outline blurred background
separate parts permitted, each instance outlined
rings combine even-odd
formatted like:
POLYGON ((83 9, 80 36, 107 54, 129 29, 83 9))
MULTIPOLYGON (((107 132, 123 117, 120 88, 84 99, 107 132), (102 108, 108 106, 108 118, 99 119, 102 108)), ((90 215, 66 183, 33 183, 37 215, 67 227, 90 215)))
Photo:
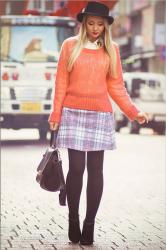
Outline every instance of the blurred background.
MULTIPOLYGON (((42 141, 47 138, 48 126, 48 116, 51 111, 52 105, 53 91, 57 64, 60 48, 63 40, 70 36, 74 35, 78 32, 79 26, 75 19, 76 14, 86 5, 87 1, 53 0, 24 0, 20 1, 12 0, 0 0, 1 27, 1 127, 5 129, 11 129, 34 128, 38 130, 39 139, 42 141)), ((119 44, 123 66, 125 84, 129 94, 138 107, 149 114, 149 123, 140 127, 136 122, 131 123, 122 113, 117 106, 113 103, 115 112, 116 128, 116 132, 123 132, 139 134, 141 129, 145 127, 148 134, 165 134, 166 126, 166 34, 166 0, 109 0, 103 1, 110 9, 110 13, 115 17, 115 22, 111 27, 113 40, 119 44)))

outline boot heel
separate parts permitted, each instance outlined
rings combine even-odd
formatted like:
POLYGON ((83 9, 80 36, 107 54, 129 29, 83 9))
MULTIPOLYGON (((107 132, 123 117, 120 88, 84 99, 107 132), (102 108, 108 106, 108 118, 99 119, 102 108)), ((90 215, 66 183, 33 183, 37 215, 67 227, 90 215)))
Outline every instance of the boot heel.
POLYGON ((94 221, 93 223, 89 223, 85 221, 84 220, 82 233, 81 237, 80 242, 81 245, 92 245, 94 241, 94 221))
POLYGON ((69 218, 69 225, 68 236, 70 241, 74 243, 78 243, 79 242, 81 237, 80 224, 79 219, 73 219, 69 218))

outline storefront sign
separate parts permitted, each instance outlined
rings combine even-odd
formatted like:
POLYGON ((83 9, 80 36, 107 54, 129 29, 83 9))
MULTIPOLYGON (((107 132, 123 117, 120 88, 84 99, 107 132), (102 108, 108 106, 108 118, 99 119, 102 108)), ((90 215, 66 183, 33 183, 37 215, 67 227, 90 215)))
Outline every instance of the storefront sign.
POLYGON ((164 47, 163 45, 160 49, 160 56, 161 60, 166 61, 166 44, 164 47))
POLYGON ((154 8, 155 7, 151 6, 142 11, 142 26, 141 28, 142 32, 142 37, 143 51, 152 50, 154 49, 154 43, 153 39, 154 29, 154 8))
POLYGON ((155 45, 165 45, 166 43, 166 27, 164 23, 157 23, 155 26, 155 45))

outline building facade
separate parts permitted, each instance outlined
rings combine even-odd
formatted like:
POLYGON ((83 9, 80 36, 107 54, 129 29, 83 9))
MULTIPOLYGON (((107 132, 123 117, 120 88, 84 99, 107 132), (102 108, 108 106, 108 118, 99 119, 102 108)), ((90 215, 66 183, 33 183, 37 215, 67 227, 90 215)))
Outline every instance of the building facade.
POLYGON ((112 34, 113 38, 119 45, 121 49, 121 55, 124 62, 124 65, 127 71, 145 71, 162 73, 166 73, 166 0, 139 0, 141 1, 129 0, 125 1, 123 0, 119 0, 113 11, 115 17, 115 21, 112 27, 112 34))

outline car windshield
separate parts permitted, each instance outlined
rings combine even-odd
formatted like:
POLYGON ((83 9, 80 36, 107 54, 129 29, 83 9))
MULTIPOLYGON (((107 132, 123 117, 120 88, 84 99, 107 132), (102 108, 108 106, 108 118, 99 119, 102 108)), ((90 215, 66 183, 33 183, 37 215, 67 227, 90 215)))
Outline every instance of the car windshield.
POLYGON ((59 26, 33 26, 31 25, 27 26, 2 26, 1 31, 1 60, 3 61, 24 62, 57 62, 61 45, 64 39, 74 34, 74 27, 63 26, 57 27, 59 26))

